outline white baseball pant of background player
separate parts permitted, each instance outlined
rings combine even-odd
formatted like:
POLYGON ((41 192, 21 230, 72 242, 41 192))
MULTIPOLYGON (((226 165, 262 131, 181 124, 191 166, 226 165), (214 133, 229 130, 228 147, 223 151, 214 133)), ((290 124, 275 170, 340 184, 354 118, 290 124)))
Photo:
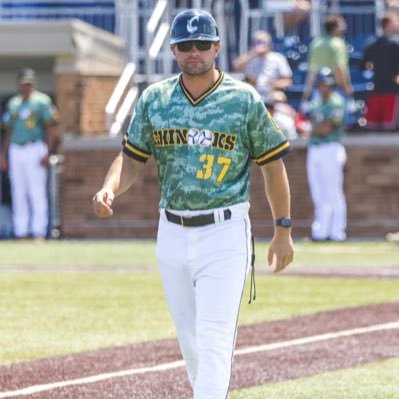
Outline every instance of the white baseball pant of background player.
POLYGON ((14 234, 18 237, 23 237, 28 235, 29 231, 35 236, 45 237, 47 232, 48 216, 47 172, 47 168, 39 163, 47 152, 47 145, 41 141, 36 142, 19 145, 11 143, 9 149, 9 159, 13 214, 13 224, 14 234))
MULTIPOLYGON (((217 223, 201 227, 184 227, 167 221, 164 210, 161 209, 157 245, 157 254, 162 279, 168 305, 176 326, 179 342, 194 393, 194 399, 226 399, 231 373, 231 366, 236 337, 237 321, 244 286, 251 259, 250 245, 251 235, 248 215, 249 203, 244 203, 228 207, 232 213, 231 220, 223 221, 223 209, 213 210, 217 223)), ((183 216, 192 216, 213 211, 170 211, 183 216)))
POLYGON ((315 217, 312 226, 312 238, 323 240, 327 238, 334 240, 344 240, 346 237, 345 231, 346 225, 346 205, 343 188, 344 174, 343 170, 346 160, 346 152, 344 147, 341 143, 335 142, 309 146, 307 158, 307 166, 309 183, 314 206, 315 217))

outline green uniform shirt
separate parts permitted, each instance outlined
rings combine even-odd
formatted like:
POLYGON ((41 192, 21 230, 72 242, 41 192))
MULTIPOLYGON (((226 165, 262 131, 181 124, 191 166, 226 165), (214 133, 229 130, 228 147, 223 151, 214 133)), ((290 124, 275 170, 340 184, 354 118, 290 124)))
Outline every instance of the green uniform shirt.
POLYGON ((322 136, 312 135, 309 140, 310 145, 333 142, 341 142, 344 135, 344 126, 345 104, 344 98, 336 92, 332 92, 327 101, 323 102, 321 98, 316 101, 311 112, 311 120, 312 124, 318 124, 325 121, 331 121, 335 127, 333 131, 328 136, 322 136))
POLYGON ((26 102, 20 95, 15 95, 8 101, 5 113, 3 119, 5 126, 9 127, 11 132, 10 142, 21 145, 35 141, 44 140, 45 134, 45 126, 53 121, 57 119, 57 113, 50 97, 42 92, 34 91, 26 102))
POLYGON ((124 141, 124 153, 139 161, 145 162, 152 154, 156 161, 161 190, 160 207, 177 210, 203 210, 227 206, 249 200, 249 174, 251 159, 261 165, 281 157, 289 151, 289 144, 284 135, 275 124, 268 113, 258 93, 249 85, 233 79, 220 71, 219 80, 198 99, 193 99, 185 87, 181 77, 175 77, 152 85, 144 91, 138 102, 124 141))
POLYGON ((342 38, 328 35, 324 35, 313 40, 310 47, 309 54, 310 54, 309 61, 309 67, 317 72, 324 67, 328 67, 332 70, 337 66, 347 70, 348 66, 348 53, 346 45, 342 38))

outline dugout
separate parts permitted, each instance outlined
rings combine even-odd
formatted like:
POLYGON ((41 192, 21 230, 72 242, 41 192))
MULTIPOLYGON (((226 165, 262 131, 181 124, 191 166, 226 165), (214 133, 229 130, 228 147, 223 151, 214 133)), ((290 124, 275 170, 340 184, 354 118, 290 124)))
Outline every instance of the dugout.
POLYGON ((104 112, 105 106, 125 65, 125 45, 122 39, 113 34, 77 19, 67 20, 2 20, 0 26, 0 37, 7 39, 0 41, 0 101, 3 102, 16 91, 15 77, 17 72, 20 68, 28 66, 36 70, 38 89, 47 93, 53 98, 61 114, 61 130, 62 134, 87 135, 103 134, 106 130, 104 112))

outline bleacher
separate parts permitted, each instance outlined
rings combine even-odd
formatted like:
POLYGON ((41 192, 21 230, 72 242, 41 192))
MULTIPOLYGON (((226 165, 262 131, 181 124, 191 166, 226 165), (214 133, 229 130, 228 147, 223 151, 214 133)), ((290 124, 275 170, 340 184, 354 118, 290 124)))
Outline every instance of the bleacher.
POLYGON ((5 0, 0 3, 0 20, 27 20, 44 19, 57 20, 77 18, 102 29, 114 33, 115 31, 115 2, 111 0, 69 0, 64 1, 50 0, 5 0))
MULTIPOLYGON (((169 49, 165 27, 168 27, 173 16, 181 9, 200 5, 212 12, 221 28, 221 35, 225 50, 219 58, 218 62, 222 69, 231 70, 231 61, 249 48, 252 31, 262 29, 269 31, 274 39, 274 49, 286 56, 294 73, 293 84, 287 92, 289 102, 296 107, 301 93, 306 73, 309 43, 314 36, 321 33, 323 17, 330 13, 341 13, 345 18, 348 26, 346 39, 350 57, 350 71, 355 90, 356 112, 360 115, 364 98, 368 90, 372 89, 371 76, 365 74, 358 68, 365 43, 376 35, 376 22, 384 10, 384 0, 318 0, 302 20, 287 30, 281 17, 284 13, 295 12, 289 0, 217 0, 209 1, 179 0, 173 1, 151 0, 146 1, 136 0, 67 0, 63 1, 51 0, 6 0, 0 3, 0 21, 39 19, 62 19, 77 18, 122 37, 126 42, 126 61, 136 64, 136 77, 139 82, 150 82, 151 77, 157 79, 176 72, 177 68, 169 49), (161 10, 158 16, 158 25, 152 32, 148 24, 157 10, 161 10), (163 29, 164 34, 156 36, 163 29), (155 55, 150 51, 155 48, 155 55)), ((355 115, 356 123, 359 118, 355 115)))

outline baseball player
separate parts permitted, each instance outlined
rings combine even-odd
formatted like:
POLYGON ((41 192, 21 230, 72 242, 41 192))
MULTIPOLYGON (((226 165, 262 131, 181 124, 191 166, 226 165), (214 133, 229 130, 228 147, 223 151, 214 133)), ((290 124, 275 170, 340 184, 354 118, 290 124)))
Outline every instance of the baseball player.
POLYGON ((267 195, 275 222, 275 232, 269 247, 268 260, 270 265, 275 262, 274 272, 282 271, 293 259, 293 246, 291 238, 290 199, 288 180, 281 157, 289 152, 289 143, 270 117, 256 91, 247 84, 237 81, 215 67, 215 60, 221 48, 217 25, 213 17, 206 11, 191 9, 180 13, 174 18, 171 29, 171 49, 181 70, 180 75, 149 86, 140 97, 123 143, 123 150, 112 163, 102 188, 93 196, 93 205, 96 215, 105 217, 112 215, 113 199, 128 189, 150 156, 155 158, 161 190, 159 226, 156 251, 167 302, 176 327, 179 342, 193 390, 195 399, 225 399, 228 391, 240 303, 251 258, 249 208, 249 171, 252 160, 261 167, 264 177, 267 195))
POLYGON ((9 169, 12 198, 13 224, 15 238, 32 238, 36 240, 41 240, 46 237, 49 219, 48 203, 47 177, 49 156, 55 152, 58 141, 58 133, 56 127, 59 120, 58 112, 54 106, 50 97, 36 89, 35 71, 30 68, 24 68, 17 74, 18 93, 8 101, 3 119, 5 134, 0 166, 3 171, 9 169))
POLYGON ((346 239, 346 203, 343 189, 344 173, 344 167, 346 160, 346 152, 342 142, 344 131, 345 99, 334 90, 335 80, 329 68, 323 68, 318 75, 317 81, 320 97, 314 105, 311 115, 312 130, 309 142, 307 161, 308 178, 314 207, 314 220, 312 224, 312 240, 317 241, 323 241, 327 240, 342 241, 346 239))

